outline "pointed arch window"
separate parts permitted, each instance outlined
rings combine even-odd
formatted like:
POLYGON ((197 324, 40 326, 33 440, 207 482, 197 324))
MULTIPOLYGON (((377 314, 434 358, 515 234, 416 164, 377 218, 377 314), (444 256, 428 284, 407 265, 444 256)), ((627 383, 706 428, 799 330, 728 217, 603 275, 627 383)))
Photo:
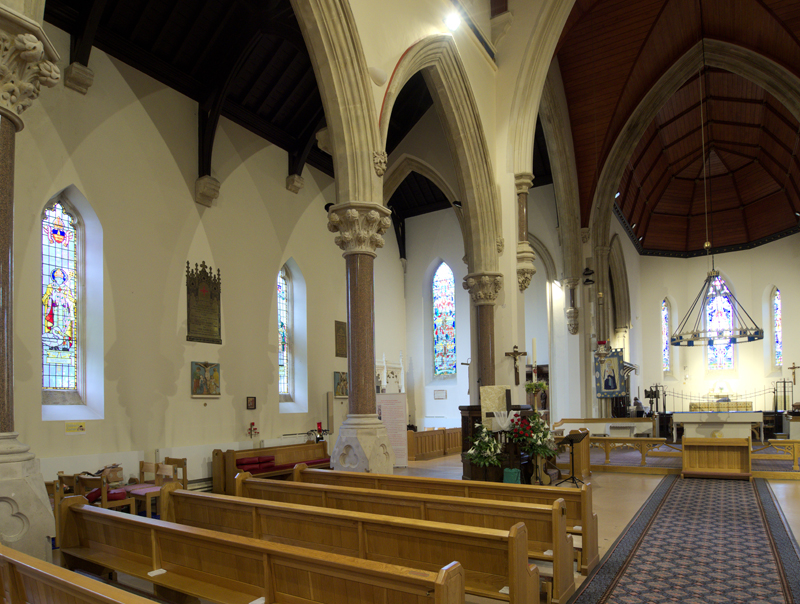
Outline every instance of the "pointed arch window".
POLYGON ((773 345, 772 355, 774 367, 782 367, 782 319, 781 294, 779 288, 774 288, 772 293, 771 302, 773 337, 772 339, 773 345))
POLYGON ((670 305, 666 298, 662 300, 661 309, 661 323, 662 339, 661 341, 662 371, 666 373, 671 371, 671 356, 670 335, 671 331, 670 318, 670 305))
POLYGON ((42 302, 42 390, 77 394, 80 371, 78 350, 79 342, 78 306, 80 302, 79 295, 79 234, 76 217, 60 202, 56 202, 45 209, 42 221, 42 263, 41 268, 42 302))
POLYGON ((278 332, 279 340, 278 344, 279 358, 279 395, 286 395, 290 394, 289 383, 290 385, 290 366, 291 350, 290 345, 291 339, 289 310, 291 301, 288 289, 288 280, 286 271, 284 266, 278 274, 277 279, 277 300, 278 332))
MULTIPOLYGON (((730 291, 722 278, 718 276, 715 279, 715 286, 709 295, 705 311, 708 330, 717 332, 720 337, 730 333, 733 327, 733 309, 728 297, 714 293, 730 291)), ((729 370, 734 368, 734 347, 729 337, 723 337, 716 339, 708 346, 708 370, 729 370)))
POLYGON ((432 285, 433 315, 433 344, 434 376, 456 375, 456 335, 455 312, 455 285, 453 272, 447 264, 442 262, 435 272, 432 285))

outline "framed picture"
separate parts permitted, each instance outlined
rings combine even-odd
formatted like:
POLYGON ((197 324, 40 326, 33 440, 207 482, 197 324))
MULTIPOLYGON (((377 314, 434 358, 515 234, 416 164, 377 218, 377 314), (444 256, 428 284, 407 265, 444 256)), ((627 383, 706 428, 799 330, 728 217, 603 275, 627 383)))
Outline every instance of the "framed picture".
POLYGON ((334 372, 334 398, 347 398, 349 394, 348 380, 348 376, 347 372, 334 372))
POLYGON ((335 357, 347 358, 347 322, 335 321, 335 357))
POLYGON ((623 361, 622 357, 623 349, 614 349, 604 360, 595 359, 595 372, 596 394, 597 398, 609 398, 623 395, 626 391, 624 380, 621 374, 621 370, 623 361))
POLYGON ((255 410, 256 408, 256 397, 247 397, 246 400, 246 408, 249 410, 255 410))
POLYGON ((219 363, 205 362, 191 362, 191 396, 194 398, 217 398, 221 395, 220 384, 221 367, 219 363))

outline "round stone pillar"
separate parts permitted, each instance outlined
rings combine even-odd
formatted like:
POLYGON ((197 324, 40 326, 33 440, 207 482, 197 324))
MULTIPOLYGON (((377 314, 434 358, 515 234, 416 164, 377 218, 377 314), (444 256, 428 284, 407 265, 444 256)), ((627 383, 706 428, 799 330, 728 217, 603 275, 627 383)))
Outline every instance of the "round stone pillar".
POLYGON ((502 287, 502 274, 490 272, 468 274, 464 279, 463 287, 470 292, 471 299, 477 310, 478 334, 478 377, 481 386, 490 386, 495 385, 495 359, 494 350, 495 346, 494 307, 497 297, 502 287))
MULTIPOLYGON (((53 557, 49 538, 55 535, 54 520, 37 459, 28 446, 18 442, 14 426, 13 315, 14 260, 13 247, 15 136, 23 127, 21 115, 38 97, 42 86, 52 87, 59 81, 58 56, 36 19, 41 19, 44 2, 15 3, 18 9, 30 8, 34 14, 25 15, 0 3, 0 88, 4 91, 0 98, 0 297, 0 401, 0 540, 3 544, 41 559, 49 560, 53 557)), ((40 400, 24 403, 41 405, 40 400)))
POLYGON ((517 259, 516 269, 518 286, 520 293, 524 292, 529 286, 532 278, 536 271, 534 263, 535 259, 535 253, 528 239, 527 211, 528 199, 528 192, 532 185, 533 179, 533 174, 516 174, 515 181, 518 210, 517 247, 516 253, 517 259))
POLYGON ((391 226, 390 211, 382 205, 365 202, 346 202, 330 207, 328 229, 338 234, 334 241, 342 250, 346 261, 347 283, 349 411, 347 418, 340 428, 331 456, 331 464, 335 470, 358 471, 392 474, 395 458, 389 442, 387 430, 376 414, 374 328, 374 267, 375 250, 384 246, 382 234, 391 226))

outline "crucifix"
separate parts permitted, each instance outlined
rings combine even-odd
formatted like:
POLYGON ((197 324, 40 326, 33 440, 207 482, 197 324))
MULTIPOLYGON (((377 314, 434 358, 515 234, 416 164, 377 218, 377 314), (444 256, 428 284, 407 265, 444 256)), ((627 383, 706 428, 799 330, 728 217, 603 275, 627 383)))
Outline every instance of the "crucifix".
POLYGON ((792 370, 793 378, 793 385, 796 385, 796 378, 795 373, 797 369, 800 369, 800 367, 793 363, 792 367, 788 367, 788 369, 792 370))
POLYGON ((517 345, 514 345, 512 352, 506 352, 505 356, 509 357, 513 357, 514 361, 515 377, 515 385, 519 386, 519 362, 518 360, 520 356, 526 356, 528 352, 520 352, 517 345))

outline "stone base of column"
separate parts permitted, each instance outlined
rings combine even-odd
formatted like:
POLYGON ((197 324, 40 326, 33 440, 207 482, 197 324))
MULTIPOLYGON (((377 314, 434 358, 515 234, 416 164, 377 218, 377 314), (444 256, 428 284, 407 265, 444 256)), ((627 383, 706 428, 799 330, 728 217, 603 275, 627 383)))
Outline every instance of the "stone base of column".
POLYGON ((17 441, 18 432, 0 433, 0 541, 4 545, 46 561, 52 561, 52 547, 50 539, 55 536, 55 522, 39 465, 39 461, 34 454, 29 452, 30 447, 17 441))
POLYGON ((331 465, 334 470, 386 474, 393 474, 395 456, 390 444, 386 427, 376 414, 365 414, 363 415, 349 415, 340 428, 337 440, 331 455, 331 465))

